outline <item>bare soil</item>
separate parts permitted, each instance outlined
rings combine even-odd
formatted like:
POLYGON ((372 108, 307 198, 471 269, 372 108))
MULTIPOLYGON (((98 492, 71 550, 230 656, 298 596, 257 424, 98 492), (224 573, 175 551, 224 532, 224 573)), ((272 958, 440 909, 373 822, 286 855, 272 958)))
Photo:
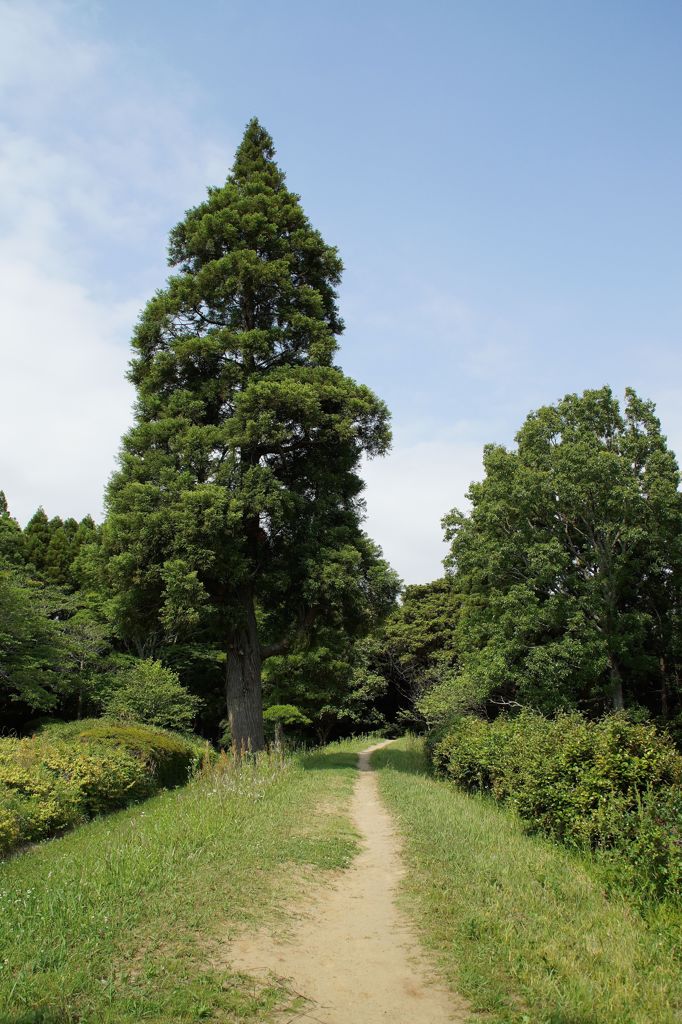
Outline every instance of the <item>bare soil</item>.
POLYGON ((292 923, 283 936, 265 929, 236 938, 224 952, 224 961, 237 971, 262 978, 275 976, 305 1000, 299 1012, 289 1011, 284 1019, 322 1024, 376 1024, 390 1020, 394 1024, 456 1024, 471 1019, 465 1002, 440 981, 395 901, 397 889, 404 873, 399 844, 390 816, 380 799, 376 779, 369 762, 371 752, 386 744, 379 744, 359 754, 359 775, 353 797, 352 814, 363 848, 349 869, 340 873, 330 887, 317 886, 303 906, 294 909, 292 923))

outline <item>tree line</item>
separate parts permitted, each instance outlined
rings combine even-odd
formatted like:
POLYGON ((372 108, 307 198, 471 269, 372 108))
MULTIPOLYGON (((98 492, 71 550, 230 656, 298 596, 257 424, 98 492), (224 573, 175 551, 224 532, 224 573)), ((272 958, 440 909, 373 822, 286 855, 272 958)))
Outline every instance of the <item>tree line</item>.
POLYGON ((379 672, 403 692, 405 716, 416 705, 418 718, 434 723, 461 712, 474 711, 493 717, 503 709, 528 708, 548 715, 576 709, 593 718, 618 710, 658 720, 674 732, 680 730, 682 706, 682 500, 677 462, 663 434, 653 405, 628 388, 622 408, 608 387, 567 397, 531 413, 517 434, 514 448, 489 444, 484 451, 484 478, 469 488, 470 511, 452 510, 443 519, 448 548, 445 577, 429 585, 407 588, 403 602, 375 638, 374 662, 379 672))
POLYGON ((680 713, 682 514, 678 468, 651 404, 628 389, 623 408, 608 388, 572 395, 529 414, 512 447, 488 445, 484 454, 484 478, 469 489, 470 511, 451 510, 442 521, 449 547, 443 579, 402 591, 399 579, 363 528, 361 458, 385 455, 391 440, 388 408, 368 388, 349 378, 334 362, 343 325, 337 304, 342 265, 338 252, 313 228, 277 164, 272 139, 255 118, 249 123, 224 186, 217 187, 170 232, 168 282, 146 303, 133 334, 129 378, 136 388, 135 416, 106 492, 105 522, 49 519, 41 508, 22 531, 1 499, 0 511, 0 690, 4 723, 18 729, 38 713, 80 716, 123 704, 151 714, 150 693, 207 734, 256 751, 266 742, 265 722, 290 721, 320 737, 391 723, 424 724, 466 709, 494 716, 503 708, 528 707, 546 714, 575 709, 594 717, 623 708, 673 724, 680 713))

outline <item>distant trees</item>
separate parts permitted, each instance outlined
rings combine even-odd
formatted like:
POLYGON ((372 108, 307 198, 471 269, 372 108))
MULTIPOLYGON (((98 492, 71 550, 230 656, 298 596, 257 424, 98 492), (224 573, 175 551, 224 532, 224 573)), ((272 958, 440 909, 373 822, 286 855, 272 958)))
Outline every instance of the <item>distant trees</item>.
POLYGON ((255 119, 249 124, 226 184, 210 193, 171 233, 169 259, 176 272, 146 306, 133 338, 134 355, 130 376, 138 392, 135 425, 124 439, 120 467, 109 485, 107 520, 102 533, 103 578, 119 633, 141 654, 154 655, 161 645, 199 634, 225 651, 227 707, 233 741, 257 749, 264 745, 261 674, 264 659, 293 652, 329 622, 341 626, 362 616, 378 577, 386 577, 386 567, 361 530, 363 485, 358 472, 361 455, 382 455, 390 441, 387 410, 369 389, 350 380, 332 363, 342 325, 335 300, 342 267, 338 253, 313 229, 275 162, 272 140, 255 119))
MULTIPOLYGON (((406 586, 401 601, 379 624, 372 634, 354 645, 353 654, 354 702, 357 706, 359 695, 375 709, 374 726, 396 723, 411 727, 421 724, 422 716, 414 708, 425 694, 447 685, 458 674, 459 666, 457 629, 462 598, 453 577, 449 576, 426 584, 406 586)), ((365 720, 369 719, 368 711, 364 711, 365 720)))
POLYGON ((460 614, 461 598, 453 579, 448 576, 427 584, 407 586, 401 604, 388 618, 378 638, 378 648, 375 655, 393 680, 397 689, 407 698, 416 699, 424 689, 443 680, 457 670, 458 663, 457 644, 457 628, 460 614))
POLYGON ((103 614, 96 615, 83 594, 77 594, 80 583, 75 562, 96 536, 96 526, 89 516, 79 523, 74 519, 49 518, 40 507, 23 530, 11 515, 5 495, 0 491, 0 720, 8 727, 15 727, 38 714, 55 713, 80 716, 84 711, 99 710, 111 653, 111 631, 103 614))
POLYGON ((25 561, 34 567, 45 580, 58 586, 74 589, 77 585, 73 570, 73 563, 83 545, 91 543, 94 539, 96 530, 94 522, 90 516, 85 517, 80 523, 73 518, 62 520, 59 516, 49 519, 41 506, 29 521, 23 532, 22 552, 25 561))
MULTIPOLYGON (((39 585, 31 583, 16 569, 0 565, 0 709, 10 701, 20 702, 31 710, 45 712, 52 710, 56 705, 59 686, 59 666, 63 652, 62 639, 58 628, 47 612, 45 594, 39 585)), ((1 717, 7 721, 6 713, 1 717)))
POLYGON ((461 667, 453 693, 462 704, 512 700, 548 711, 573 707, 595 710, 641 704, 664 716, 679 698, 680 590, 682 583, 682 499, 675 456, 668 448, 652 405, 628 390, 623 411, 608 388, 569 396, 530 415, 518 434, 516 450, 490 444, 484 452, 485 479, 470 486, 471 515, 454 510, 444 520, 451 549, 447 564, 463 601, 456 635, 461 667))
POLYGON ((19 565, 23 563, 23 538, 21 528, 15 518, 11 515, 5 493, 0 490, 0 565, 19 565))
POLYGON ((357 575, 357 589, 346 596, 335 608, 329 607, 311 631, 307 641, 268 659, 263 674, 267 705, 294 704, 308 717, 318 739, 323 743, 332 736, 355 730, 379 727, 385 723, 379 706, 387 686, 386 681, 375 674, 365 654, 364 638, 377 629, 395 605, 400 583, 395 573, 380 556, 380 550, 366 537, 360 540, 358 547, 363 556, 362 569, 357 575))

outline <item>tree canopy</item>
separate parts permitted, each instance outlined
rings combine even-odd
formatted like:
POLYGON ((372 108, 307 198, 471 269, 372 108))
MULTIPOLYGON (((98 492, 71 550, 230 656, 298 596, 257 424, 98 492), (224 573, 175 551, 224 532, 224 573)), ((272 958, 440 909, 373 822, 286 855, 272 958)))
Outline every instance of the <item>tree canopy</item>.
POLYGON ((204 631, 225 650, 227 706, 234 741, 257 748, 263 745, 261 667, 265 657, 292 651, 325 622, 356 618, 383 569, 361 530, 363 511, 360 457, 384 454, 390 442, 387 409, 370 390, 347 377, 332 361, 343 326, 335 301, 342 268, 338 253, 313 229, 275 161, 271 137, 254 119, 247 127, 230 175, 170 233, 169 262, 175 271, 144 309, 134 335, 130 378, 137 390, 136 421, 124 439, 120 465, 109 485, 102 548, 104 578, 113 595, 113 613, 121 633, 139 653, 153 656, 159 645, 204 631))
POLYGON ((584 709, 639 703, 664 713, 677 680, 681 569, 682 507, 677 463, 663 436, 652 405, 628 390, 623 411, 608 387, 567 397, 530 414, 517 436, 516 450, 490 444, 485 450, 485 479, 470 486, 471 515, 454 510, 443 520, 451 546, 448 565, 464 598, 457 637, 463 667, 456 687, 460 701, 515 700, 545 710, 578 706, 584 709))

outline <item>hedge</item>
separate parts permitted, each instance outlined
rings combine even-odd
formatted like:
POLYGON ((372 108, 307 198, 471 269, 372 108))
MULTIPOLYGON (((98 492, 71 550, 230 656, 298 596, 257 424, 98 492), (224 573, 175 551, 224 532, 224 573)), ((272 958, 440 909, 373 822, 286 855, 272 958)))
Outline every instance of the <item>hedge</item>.
POLYGON ((624 714, 615 714, 598 721, 590 721, 578 714, 563 714, 552 720, 526 711, 516 716, 501 716, 491 723, 474 717, 461 717, 428 740, 434 770, 468 791, 482 791, 514 807, 530 832, 540 832, 571 846, 600 852, 601 857, 629 864, 628 880, 651 895, 679 897, 682 883, 682 759, 669 737, 650 724, 630 722, 624 714))
POLYGON ((184 783, 203 756, 203 748, 198 741, 159 729, 133 723, 121 725, 103 720, 90 720, 62 726, 52 726, 29 739, 0 738, 0 856, 23 844, 49 837, 99 814, 104 814, 145 798, 164 788, 184 783))

